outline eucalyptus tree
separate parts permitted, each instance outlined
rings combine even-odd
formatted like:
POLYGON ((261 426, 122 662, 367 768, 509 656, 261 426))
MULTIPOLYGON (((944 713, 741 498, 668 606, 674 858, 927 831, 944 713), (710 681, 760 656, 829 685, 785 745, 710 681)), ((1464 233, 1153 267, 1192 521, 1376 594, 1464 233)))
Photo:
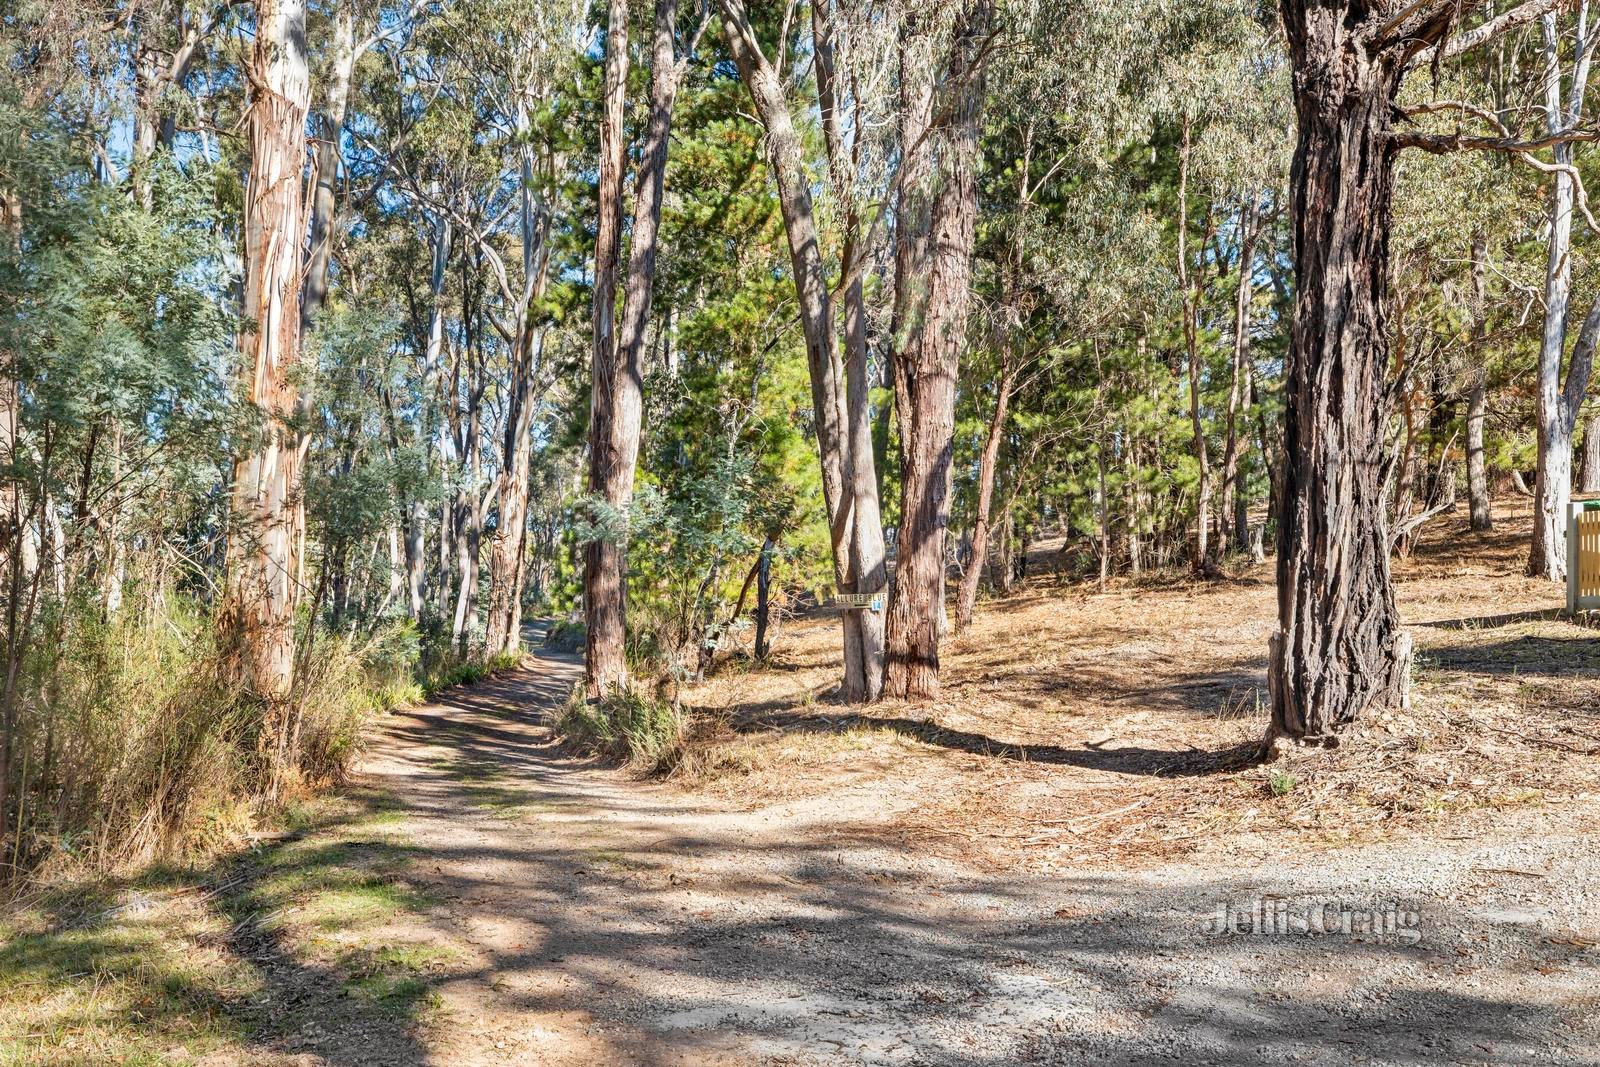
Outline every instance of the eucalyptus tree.
MULTIPOLYGON (((600 133, 599 212, 596 236, 588 490, 614 515, 624 514, 631 499, 642 428, 643 357, 651 315, 669 139, 678 87, 689 58, 709 18, 710 9, 688 42, 682 59, 678 53, 678 0, 656 0, 651 52, 651 88, 648 114, 635 185, 635 199, 620 331, 614 329, 620 264, 625 101, 628 65, 627 1, 612 0, 609 10, 600 133)), ((585 551, 586 686, 594 699, 627 685, 625 544, 620 530, 591 540, 585 551)))
POLYGON ((1395 394, 1385 379, 1389 360, 1388 286, 1395 156, 1400 148, 1502 147, 1526 152, 1566 137, 1564 130, 1527 144, 1496 136, 1476 138, 1395 130, 1405 76, 1417 65, 1447 61, 1557 9, 1559 0, 1526 0, 1463 26, 1464 7, 1455 0, 1305 2, 1282 0, 1282 17, 1292 62, 1298 135, 1291 178, 1290 209, 1294 233, 1295 313, 1285 376, 1285 446, 1278 530, 1279 631, 1270 642, 1269 673, 1274 735, 1323 741, 1368 709, 1405 701, 1412 641, 1400 628, 1389 571, 1389 540, 1383 502, 1386 426, 1395 394))
MULTIPOLYGON (((585 30, 579 5, 561 0, 480 0, 451 6, 392 61, 398 90, 374 128, 361 130, 368 165, 387 175, 391 188, 424 219, 432 235, 426 322, 418 348, 415 407, 418 438, 454 484, 449 522, 439 522, 437 597, 441 616, 451 616, 452 638, 461 643, 471 626, 478 531, 489 528, 489 571, 484 647, 491 657, 519 648, 535 426, 554 370, 545 354, 556 325, 549 299, 556 245, 562 231, 575 225, 567 194, 574 158, 561 116, 575 107, 585 30), (469 278, 462 287, 481 297, 447 330, 445 320, 447 266, 454 259, 469 278), (490 484, 478 484, 476 425, 495 438, 490 484), (477 360, 491 341, 503 370, 484 383, 480 361, 460 373, 461 359, 477 360), (494 408, 494 426, 481 426, 482 403, 494 408), (451 552, 457 526, 467 543, 451 552)), ((408 567, 422 570, 421 541, 408 556, 408 567)), ((422 528, 421 515, 414 515, 411 535, 422 528)))
MULTIPOLYGON (((1564 582, 1567 573, 1566 528, 1572 481, 1573 434, 1588 385, 1600 332, 1600 297, 1596 297, 1567 359, 1571 293, 1574 273, 1573 220, 1575 205, 1594 224, 1575 161, 1578 139, 1600 138, 1600 133, 1580 131, 1586 122, 1592 127, 1596 119, 1584 113, 1596 29, 1590 25, 1590 3, 1581 0, 1569 26, 1551 9, 1539 19, 1543 46, 1541 127, 1533 136, 1550 141, 1552 161, 1540 167, 1550 172, 1546 278, 1544 288, 1545 317, 1537 369, 1537 401, 1538 461, 1535 486, 1535 515, 1528 567, 1529 575, 1564 582)), ((1495 116, 1496 133, 1507 135, 1503 118, 1495 116)))
POLYGON ((300 302, 303 253, 303 166, 310 92, 306 48, 305 0, 258 0, 255 12, 255 38, 246 66, 250 93, 246 115, 250 172, 245 194, 245 270, 242 312, 247 325, 240 335, 245 391, 263 420, 260 434, 235 465, 229 550, 227 626, 236 629, 241 645, 238 667, 241 680, 261 696, 277 701, 287 695, 292 682, 294 651, 293 613, 298 602, 304 514, 299 505, 302 455, 293 421, 299 404, 295 376, 301 350, 300 302))
MULTIPOLYGON (((870 441, 866 366, 852 320, 849 370, 839 355, 834 293, 827 282, 821 229, 806 165, 805 146, 793 115, 782 68, 790 44, 786 20, 775 59, 767 58, 743 0, 718 0, 723 35, 767 135, 768 159, 784 220, 802 331, 806 341, 813 415, 836 586, 841 592, 881 593, 885 574, 878 502, 878 481, 870 441)), ((872 700, 881 692, 885 675, 882 624, 874 612, 856 610, 843 613, 844 695, 850 701, 872 700)), ((858 315, 852 281, 867 263, 866 237, 849 237, 861 256, 841 265, 849 319, 858 315)), ((839 106, 832 75, 824 72, 821 83, 831 95, 823 109, 825 126, 840 123, 839 106)), ((823 65, 830 71, 841 66, 840 36, 825 36, 823 65)), ((842 174, 843 150, 835 148, 833 178, 840 187, 852 187, 859 176, 842 174)), ((871 20, 859 20, 861 46, 883 37, 863 38, 871 20)), ((821 23, 827 32, 835 7, 823 11, 821 23)), ((858 122, 851 124, 856 138, 872 127, 858 122)), ((863 62, 865 54, 851 50, 849 62, 863 62)), ((858 221, 847 207, 845 219, 858 221)), ((858 107, 869 102, 855 96, 858 107)), ((879 17, 892 19, 892 9, 879 17)))
POLYGON ((956 386, 966 330, 977 214, 978 148, 987 61, 997 36, 993 0, 969 0, 963 4, 929 4, 907 15, 899 46, 900 111, 898 117, 901 156, 896 178, 893 355, 896 413, 900 433, 901 495, 895 578, 887 616, 884 695, 913 700, 935 699, 939 691, 939 649, 945 626, 945 533, 949 520, 956 386))

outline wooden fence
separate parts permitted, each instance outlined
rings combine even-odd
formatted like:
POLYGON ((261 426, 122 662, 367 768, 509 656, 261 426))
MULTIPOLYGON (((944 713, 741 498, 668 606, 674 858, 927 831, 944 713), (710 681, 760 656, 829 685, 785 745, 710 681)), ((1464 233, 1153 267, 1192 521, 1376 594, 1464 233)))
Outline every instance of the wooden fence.
POLYGON ((1571 505, 1567 532, 1568 542, 1567 608, 1570 613, 1600 609, 1600 501, 1573 501, 1571 505))

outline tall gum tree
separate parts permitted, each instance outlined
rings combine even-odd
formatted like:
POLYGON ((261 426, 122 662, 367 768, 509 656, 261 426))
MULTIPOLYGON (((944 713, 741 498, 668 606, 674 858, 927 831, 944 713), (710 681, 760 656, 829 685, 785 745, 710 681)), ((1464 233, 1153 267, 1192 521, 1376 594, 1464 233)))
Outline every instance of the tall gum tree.
POLYGON ((292 684, 297 564, 304 519, 299 507, 300 455, 292 422, 299 398, 292 376, 300 355, 300 309, 304 234, 303 181, 309 101, 304 0, 260 0, 256 5, 255 38, 247 65, 247 136, 250 147, 250 171, 245 193, 245 270, 240 345, 249 399, 261 416, 261 433, 235 465, 229 547, 228 620, 240 643, 239 672, 242 681, 264 698, 282 699, 292 684))
MULTIPOLYGON (((652 303, 671 124, 677 90, 698 32, 681 60, 676 53, 678 0, 656 0, 651 53, 651 85, 649 111, 636 177, 634 208, 620 327, 614 321, 620 259, 620 228, 622 213, 623 107, 627 77, 627 0, 613 0, 608 37, 601 135, 600 214, 597 238, 590 434, 589 493, 603 499, 613 515, 625 512, 632 497, 642 428, 643 362, 652 303)), ((591 699, 626 685, 626 562, 624 537, 618 532, 592 541, 585 548, 586 691, 591 699)))
POLYGON ((1280 483, 1277 574, 1280 631, 1270 641, 1271 735, 1324 742, 1368 709, 1401 704, 1406 696, 1412 643, 1399 624, 1389 567, 1389 541, 1383 496, 1387 465, 1383 438, 1394 395, 1384 379, 1389 360, 1388 286, 1395 157, 1406 144, 1440 148, 1415 135, 1394 132, 1404 76, 1423 58, 1452 58, 1510 29, 1526 25, 1560 5, 1558 0, 1532 0, 1516 5, 1453 37, 1464 7, 1455 0, 1282 0, 1281 12, 1291 60, 1298 136, 1290 177, 1295 288, 1294 317, 1284 378, 1284 460, 1280 483))
POLYGON ((901 163, 896 210, 894 345, 893 365, 902 459, 901 518, 897 541, 896 573, 888 614, 884 696, 914 700, 936 699, 939 691, 939 648, 944 634, 945 546, 950 509, 955 394, 969 301, 977 206, 978 146, 984 67, 993 31, 994 9, 990 0, 973 0, 962 7, 943 33, 935 9, 917 13, 901 36, 901 163))
MULTIPOLYGON (((820 235, 801 138, 791 115, 782 77, 763 53, 742 0, 720 0, 719 9, 725 38, 766 133, 766 148, 784 221, 807 356, 824 500, 829 524, 835 583, 841 591, 871 593, 881 591, 882 553, 873 549, 873 537, 881 545, 881 531, 870 517, 878 511, 877 478, 871 447, 864 360, 857 360, 852 349, 850 379, 839 352, 833 294, 827 282, 820 235)), ((851 703, 872 700, 880 693, 883 676, 883 649, 877 624, 869 612, 849 611, 843 614, 844 676, 842 693, 851 703)))

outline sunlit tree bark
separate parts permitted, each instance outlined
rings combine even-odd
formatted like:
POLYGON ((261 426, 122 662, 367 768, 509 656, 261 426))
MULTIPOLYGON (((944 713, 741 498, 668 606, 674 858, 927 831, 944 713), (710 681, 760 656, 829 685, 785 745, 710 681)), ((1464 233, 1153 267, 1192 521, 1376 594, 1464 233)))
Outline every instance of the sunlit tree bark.
POLYGON ((978 150, 985 50, 993 16, 990 0, 974 0, 959 11, 948 36, 948 54, 931 26, 911 24, 902 32, 900 137, 904 154, 896 210, 894 370, 902 462, 901 511, 894 583, 888 615, 884 696, 916 700, 935 699, 939 690, 939 646, 944 635, 945 543, 949 518, 956 382, 970 296, 971 260, 975 239, 978 150))
POLYGON ((285 697, 291 685, 294 642, 292 620, 303 514, 299 508, 300 458, 293 421, 298 399, 292 374, 300 356, 300 310, 303 252, 303 177, 309 89, 306 60, 304 0, 258 0, 254 43, 247 64, 247 137, 250 148, 250 172, 245 194, 244 328, 240 337, 248 396, 261 418, 260 435, 235 464, 230 537, 227 617, 241 644, 238 665, 241 680, 262 696, 275 699, 285 697))

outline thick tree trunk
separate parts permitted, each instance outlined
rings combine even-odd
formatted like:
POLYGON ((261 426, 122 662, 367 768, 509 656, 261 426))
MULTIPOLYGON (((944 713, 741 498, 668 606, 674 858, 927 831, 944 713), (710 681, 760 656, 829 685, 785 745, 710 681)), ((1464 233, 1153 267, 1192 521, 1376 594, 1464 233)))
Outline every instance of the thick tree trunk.
POLYGON ((1387 135, 1405 64, 1404 51, 1373 49, 1366 40, 1383 17, 1363 4, 1283 0, 1282 10, 1292 58, 1299 131, 1291 179, 1296 308, 1285 372, 1285 455, 1279 507, 1277 576, 1280 630, 1271 641, 1269 666, 1273 734, 1323 741, 1370 708, 1400 704, 1406 696, 1411 641, 1400 629, 1389 572, 1389 548, 1383 501, 1384 431, 1390 404, 1384 378, 1388 364, 1387 302, 1394 148, 1387 135))
MULTIPOLYGON (((650 110, 639 170, 621 329, 615 338, 612 332, 620 248, 622 203, 623 121, 627 75, 627 0, 611 0, 601 133, 600 208, 595 277, 593 387, 591 412, 589 490, 618 514, 624 514, 631 500, 641 433, 643 356, 651 305, 671 122, 678 82, 675 36, 677 0, 657 0, 653 35, 650 110)), ((588 544, 585 557, 586 687, 591 700, 627 685, 625 540, 620 532, 615 538, 601 538, 588 544)))
MULTIPOLYGON (((621 259, 625 147, 623 130, 629 60, 628 0, 611 0, 606 41, 599 143, 598 208, 592 305, 593 331, 588 490, 594 496, 609 503, 620 487, 621 450, 626 448, 629 426, 616 424, 638 416, 631 399, 638 395, 638 368, 619 365, 622 354, 614 328, 621 259)), ((624 529, 613 529, 587 544, 584 551, 584 612, 586 628, 586 691, 591 700, 628 685, 625 655, 625 578, 623 556, 624 529)), ((606 526, 609 517, 600 515, 596 526, 606 526)))
POLYGON ((959 358, 965 335, 976 212, 979 120, 983 88, 983 46, 993 14, 992 0, 973 0, 959 12, 951 32, 948 57, 936 54, 939 38, 925 27, 908 26, 901 39, 901 142, 906 151, 896 211, 894 368, 903 462, 896 574, 887 623, 886 696, 915 700, 937 699, 945 584, 945 536, 949 513, 955 398, 959 358))
POLYGON ((978 479, 978 494, 975 511, 971 557, 958 588, 956 631, 959 635, 970 628, 974 612, 976 597, 989 552, 991 512, 999 452, 1003 440, 1011 394, 1015 381, 1015 370, 1007 362, 1002 368, 996 391, 996 401, 980 456, 978 479))
MULTIPOLYGON (((762 52, 742 0, 719 0, 723 29, 740 74, 766 130, 768 155, 784 219, 802 329, 805 337, 824 501, 827 512, 836 586, 843 592, 873 592, 882 587, 881 519, 874 518, 877 480, 870 447, 858 447, 871 436, 864 365, 847 390, 844 365, 838 353, 832 297, 826 280, 802 142, 787 105, 782 81, 762 52), (864 494, 857 508, 857 492, 864 494)), ((854 703, 875 698, 882 675, 881 645, 875 640, 877 623, 868 612, 846 611, 842 617, 844 656, 843 697, 854 703)), ((855 312, 847 312, 847 328, 856 329, 855 312)))
POLYGON ((249 178, 245 198, 245 270, 243 318, 250 326, 240 337, 251 401, 264 419, 261 438, 235 465, 226 617, 241 639, 239 679, 261 696, 276 700, 286 696, 292 683, 294 582, 303 513, 296 505, 301 475, 295 436, 288 425, 298 401, 292 373, 300 355, 301 256, 303 244, 302 176, 309 91, 305 45, 305 0, 258 0, 254 49, 250 60, 247 134, 251 149, 249 178))

